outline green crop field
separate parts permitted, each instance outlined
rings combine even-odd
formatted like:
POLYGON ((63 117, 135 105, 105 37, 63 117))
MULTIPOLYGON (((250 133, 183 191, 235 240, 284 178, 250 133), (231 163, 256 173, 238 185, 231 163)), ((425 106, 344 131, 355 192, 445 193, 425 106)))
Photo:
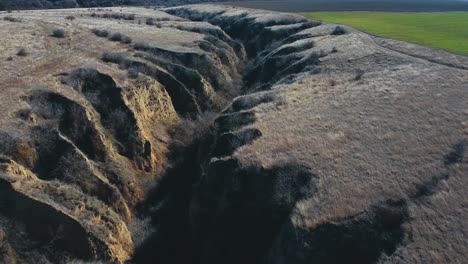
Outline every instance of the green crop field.
POLYGON ((444 12, 422 13, 380 12, 313 12, 309 13, 304 13, 305 16, 314 19, 351 26, 366 32, 377 35, 405 41, 430 47, 443 49, 451 52, 468 55, 468 12, 444 12))

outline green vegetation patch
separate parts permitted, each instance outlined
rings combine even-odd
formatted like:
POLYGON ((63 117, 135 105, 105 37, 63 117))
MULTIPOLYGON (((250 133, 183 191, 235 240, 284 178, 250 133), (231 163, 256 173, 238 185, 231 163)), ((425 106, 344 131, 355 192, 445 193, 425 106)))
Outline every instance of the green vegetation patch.
POLYGON ((303 14, 309 18, 321 20, 327 22, 342 24, 354 27, 366 32, 377 35, 405 41, 430 47, 443 49, 451 52, 468 55, 468 12, 433 12, 429 13, 391 12, 312 12, 303 14))

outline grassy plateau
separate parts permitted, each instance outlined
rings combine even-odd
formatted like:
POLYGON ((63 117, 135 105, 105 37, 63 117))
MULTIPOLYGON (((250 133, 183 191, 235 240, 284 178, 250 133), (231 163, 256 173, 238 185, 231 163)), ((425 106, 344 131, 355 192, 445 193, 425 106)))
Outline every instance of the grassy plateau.
POLYGON ((307 17, 324 21, 329 22, 347 25, 369 33, 381 36, 405 41, 430 47, 442 49, 452 52, 461 54, 468 55, 468 12, 437 12, 425 13, 380 12, 312 12, 303 14, 307 17))

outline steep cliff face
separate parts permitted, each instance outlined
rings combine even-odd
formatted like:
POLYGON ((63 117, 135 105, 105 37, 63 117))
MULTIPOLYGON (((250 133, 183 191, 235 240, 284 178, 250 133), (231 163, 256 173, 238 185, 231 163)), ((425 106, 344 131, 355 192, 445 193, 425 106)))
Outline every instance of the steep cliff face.
POLYGON ((241 83, 241 74, 246 58, 243 46, 217 27, 202 23, 198 24, 154 10, 137 8, 125 10, 137 13, 136 19, 121 25, 119 21, 108 18, 97 19, 88 10, 44 12, 40 11, 23 16, 17 25, 2 19, 2 33, 12 36, 3 42, 8 49, 1 54, 6 57, 17 44, 13 40, 35 41, 35 45, 28 46, 28 56, 7 60, 1 85, 5 93, 2 97, 3 116, 0 137, 2 202, 0 206, 3 222, 7 234, 1 238, 12 243, 5 242, 5 258, 13 258, 15 247, 20 249, 17 259, 28 262, 38 255, 53 262, 63 262, 73 258, 121 263, 133 257, 136 241, 144 240, 146 225, 138 208, 145 203, 147 193, 159 180, 172 163, 168 158, 172 139, 169 131, 175 130, 183 120, 195 120, 206 111, 220 111, 227 101, 238 93, 241 83), (66 38, 57 39, 48 35, 59 23, 65 28, 66 38), (163 21, 168 25, 145 25, 141 32, 135 31, 141 21, 163 21), (134 42, 112 42, 112 36, 118 33, 133 38, 134 42), (96 33, 110 31, 108 40, 96 33), (75 22, 68 23, 65 16, 76 16, 75 22), (24 237, 14 236, 19 229, 24 230, 24 237), (20 83, 12 73, 24 75, 20 83), (18 222, 23 227, 7 228, 18 222), (179 26, 175 28, 171 21, 177 22, 179 26), (32 241, 25 244, 21 240, 32 241))
POLYGON ((442 259, 455 262, 465 259, 467 213, 464 206, 467 157, 465 151, 468 129, 466 117, 467 58, 429 50, 430 60, 412 55, 418 47, 408 50, 345 27, 311 21, 297 15, 206 5, 194 5, 157 10, 130 8, 97 11, 75 10, 24 13, 20 23, 0 20, 0 33, 9 37, 0 41, 7 48, 0 53, 5 62, 1 67, 0 132, 0 219, 0 259, 28 263, 37 258, 54 263, 65 263, 73 259, 122 263, 129 260, 136 263, 363 263, 432 262, 442 259), (25 43, 34 43, 27 46, 28 56, 9 58, 25 43), (65 30, 65 38, 58 39, 48 36, 58 25, 65 30), (113 19, 119 13, 134 15, 132 20, 113 19))

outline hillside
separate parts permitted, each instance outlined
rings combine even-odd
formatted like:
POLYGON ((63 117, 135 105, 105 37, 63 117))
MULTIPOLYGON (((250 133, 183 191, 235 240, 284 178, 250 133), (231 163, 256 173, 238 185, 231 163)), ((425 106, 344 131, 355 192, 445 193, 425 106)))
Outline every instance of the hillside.
MULTIPOLYGON (((0 0, 0 11, 5 10, 39 9, 73 8, 86 7, 101 7, 124 6, 151 6, 164 7, 199 3, 210 2, 222 2, 219 0, 211 0, 213 1, 205 0, 0 0)), ((234 0, 230 3, 234 3, 241 0, 234 0)))
MULTIPOLYGON (((73 8, 86 7, 101 7, 124 6, 170 6, 208 2, 222 2, 218 0, 211 1, 205 0, 0 0, 0 11, 5 10, 39 9, 73 8)), ((234 2, 239 1, 235 0, 234 2)))
POLYGON ((212 5, 192 5, 154 10, 134 7, 97 9, 67 9, 0 13, 0 171, 0 263, 80 263, 85 260, 106 263, 186 263, 215 264, 260 263, 283 264, 334 263, 463 263, 467 256, 468 218, 468 153, 468 58, 403 42, 371 36, 348 27, 314 21, 299 15, 212 5))

